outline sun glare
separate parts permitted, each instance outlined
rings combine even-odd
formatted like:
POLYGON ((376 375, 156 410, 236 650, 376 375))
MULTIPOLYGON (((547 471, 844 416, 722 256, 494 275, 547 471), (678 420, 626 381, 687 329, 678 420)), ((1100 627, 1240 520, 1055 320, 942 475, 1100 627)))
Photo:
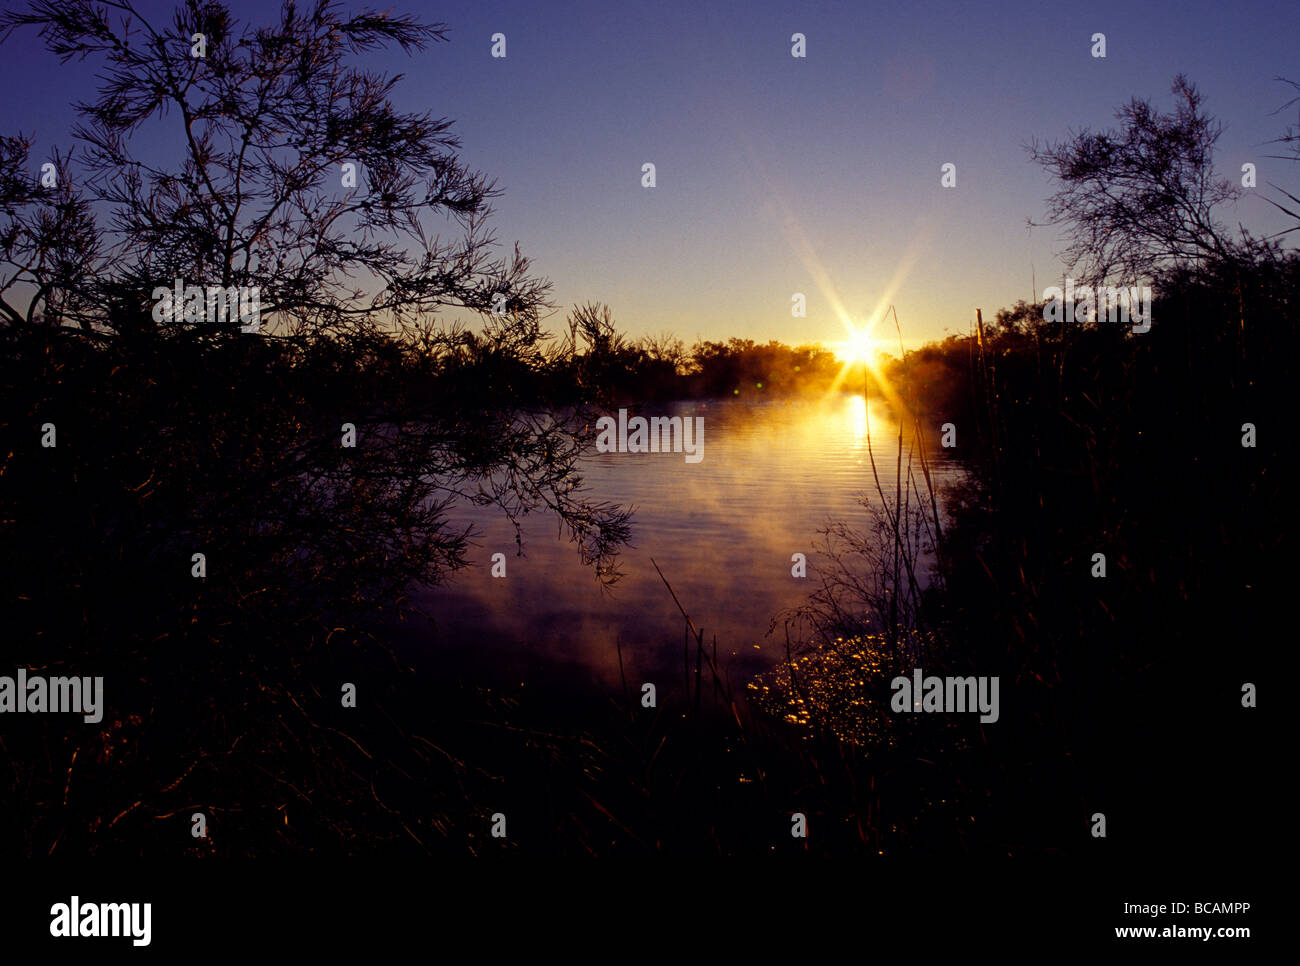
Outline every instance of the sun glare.
POLYGON ((854 329, 844 346, 846 361, 854 363, 868 363, 874 360, 875 347, 874 341, 867 329, 854 329))
POLYGON ((861 327, 852 327, 846 340, 834 344, 837 357, 848 365, 866 364, 871 365, 875 362, 876 344, 871 335, 869 328, 861 327))

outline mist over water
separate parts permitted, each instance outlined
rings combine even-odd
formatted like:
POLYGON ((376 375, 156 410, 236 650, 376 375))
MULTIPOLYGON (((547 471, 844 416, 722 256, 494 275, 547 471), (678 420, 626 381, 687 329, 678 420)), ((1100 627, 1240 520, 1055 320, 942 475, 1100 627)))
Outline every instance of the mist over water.
MULTIPOLYGON (((425 588, 412 596, 437 622, 427 633, 432 647, 473 649, 459 658, 524 676, 552 662, 574 664, 605 684, 619 685, 619 645, 629 681, 683 673, 683 621, 651 562, 654 558, 710 646, 716 633, 719 661, 734 685, 785 657, 784 633, 766 637, 773 616, 800 603, 819 585, 818 529, 837 519, 867 531, 873 521, 857 500, 863 492, 879 505, 869 452, 887 496, 893 493, 899 429, 882 403, 842 394, 824 399, 698 401, 649 407, 640 414, 704 417, 704 460, 690 465, 680 453, 604 453, 589 457, 580 470, 593 497, 635 507, 632 543, 621 556, 622 580, 604 593, 552 518, 539 514, 524 520, 524 557, 517 557, 513 529, 497 510, 462 507, 448 519, 453 529, 472 524, 479 537, 470 557, 474 564, 440 587, 425 588), (808 557, 807 579, 791 577, 792 555, 798 551, 808 557), (497 551, 506 555, 507 577, 490 577, 490 559, 497 551)), ((960 468, 932 431, 927 442, 938 485, 951 480, 960 468)), ((904 468, 910 444, 905 433, 904 468)))

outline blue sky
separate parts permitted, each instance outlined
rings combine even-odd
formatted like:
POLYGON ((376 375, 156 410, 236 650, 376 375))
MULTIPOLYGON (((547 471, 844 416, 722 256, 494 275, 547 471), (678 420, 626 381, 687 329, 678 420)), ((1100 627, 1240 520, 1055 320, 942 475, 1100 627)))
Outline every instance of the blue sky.
MULTIPOLYGON (((520 241, 562 309, 586 300, 606 301, 631 335, 671 330, 686 339, 734 337, 798 342, 842 339, 841 312, 865 320, 884 297, 895 302, 908 345, 967 329, 978 305, 987 315, 1060 277, 1060 240, 1052 229, 1027 230, 1026 219, 1041 219, 1053 185, 1023 150, 1030 138, 1058 139, 1083 126, 1108 126, 1117 107, 1135 95, 1170 108, 1169 82, 1179 71, 1188 74, 1226 127, 1216 163, 1234 179, 1246 160, 1258 164, 1261 188, 1223 215, 1262 233, 1286 227, 1259 195, 1271 180, 1299 194, 1300 164, 1265 159, 1296 110, 1273 114, 1295 92, 1274 78, 1300 79, 1300 4, 1245 3, 775 3, 518 3, 476 2, 392 4, 450 27, 450 40, 415 56, 381 52, 366 63, 406 75, 396 94, 399 107, 453 118, 466 160, 501 182, 495 227, 502 242, 520 241), (808 318, 791 318, 791 294, 808 295, 808 318), (940 165, 957 165, 957 187, 940 188, 940 165), (507 35, 507 58, 490 57, 492 33, 507 35), (1107 34, 1107 58, 1089 56, 1094 32, 1107 34), (807 58, 791 57, 791 34, 807 36, 807 58), (641 187, 641 164, 656 164, 657 187, 641 187)), ((0 131, 36 133, 40 151, 69 144, 70 100, 88 96, 95 62, 60 66, 27 31, 10 40, 0 61, 0 131)), ((271 4, 237 0, 235 14, 264 23, 271 4)), ((138 9, 161 21, 172 5, 150 2, 138 9)))

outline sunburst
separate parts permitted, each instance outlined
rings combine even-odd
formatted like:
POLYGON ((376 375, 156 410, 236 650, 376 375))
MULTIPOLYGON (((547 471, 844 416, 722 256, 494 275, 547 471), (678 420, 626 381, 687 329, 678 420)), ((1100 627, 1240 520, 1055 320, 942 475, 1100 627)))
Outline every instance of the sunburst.
POLYGON ((860 327, 845 323, 849 331, 848 338, 833 345, 836 356, 847 365, 852 366, 862 364, 874 369, 877 348, 871 325, 860 327))

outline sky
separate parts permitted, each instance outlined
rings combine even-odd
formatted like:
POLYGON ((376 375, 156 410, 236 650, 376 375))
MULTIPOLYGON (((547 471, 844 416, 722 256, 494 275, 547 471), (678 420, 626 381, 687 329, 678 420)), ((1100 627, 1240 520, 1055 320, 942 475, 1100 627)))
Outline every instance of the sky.
MULTIPOLYGON (((1027 227, 1044 218, 1053 183, 1024 150, 1031 139, 1059 140, 1080 129, 1113 126, 1115 110, 1135 95, 1171 110, 1171 78, 1185 72, 1205 96, 1205 108, 1225 123, 1215 164, 1237 182, 1243 162, 1256 163, 1260 185, 1221 217, 1265 234, 1288 225, 1264 200, 1269 180, 1300 195, 1300 163, 1266 159, 1297 110, 1274 113, 1296 92, 1276 78, 1300 79, 1300 4, 1282 2, 1022 3, 688 2, 384 2, 376 5, 448 25, 450 39, 411 56, 398 51, 366 55, 366 66, 405 75, 393 98, 399 108, 453 118, 465 161, 499 180, 495 233, 506 244, 518 240, 539 274, 551 280, 558 321, 576 303, 603 301, 630 336, 672 332, 687 341, 736 337, 796 344, 844 339, 844 318, 860 325, 892 302, 906 347, 968 331, 978 306, 986 317, 1061 280, 1063 240, 1056 229, 1027 227), (1107 57, 1091 57, 1092 34, 1106 34, 1107 57), (790 314, 794 292, 807 296, 807 318, 790 314), (806 36, 806 58, 790 56, 795 32, 806 36), (944 163, 956 165, 956 187, 940 186, 944 163), (655 164, 656 187, 642 187, 642 164, 655 164), (506 35, 506 57, 490 56, 495 33, 506 35)), ((70 146, 71 101, 91 96, 95 61, 60 65, 27 29, 9 40, 0 61, 0 132, 36 134, 35 161, 52 146, 70 146)), ((234 0, 236 17, 264 24, 274 6, 262 0, 234 0)), ((155 21, 165 20, 173 5, 146 1, 136 8, 155 21)))

